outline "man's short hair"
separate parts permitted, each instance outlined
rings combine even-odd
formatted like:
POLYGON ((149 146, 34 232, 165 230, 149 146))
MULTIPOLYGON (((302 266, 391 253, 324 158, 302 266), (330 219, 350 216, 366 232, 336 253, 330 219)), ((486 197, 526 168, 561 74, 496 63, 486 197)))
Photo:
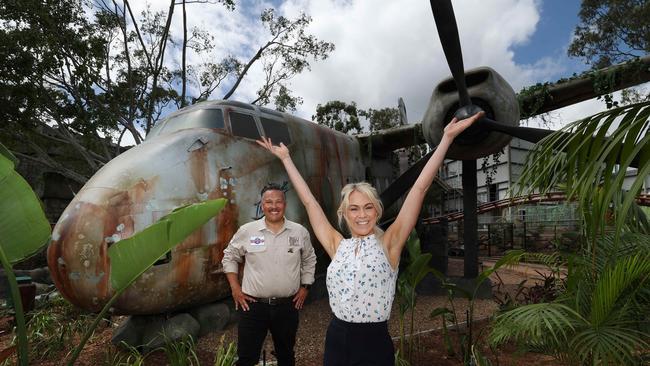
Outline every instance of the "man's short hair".
POLYGON ((282 186, 276 183, 267 183, 262 189, 260 195, 262 197, 266 191, 273 190, 277 190, 283 193, 283 198, 287 199, 286 198, 285 192, 282 186))

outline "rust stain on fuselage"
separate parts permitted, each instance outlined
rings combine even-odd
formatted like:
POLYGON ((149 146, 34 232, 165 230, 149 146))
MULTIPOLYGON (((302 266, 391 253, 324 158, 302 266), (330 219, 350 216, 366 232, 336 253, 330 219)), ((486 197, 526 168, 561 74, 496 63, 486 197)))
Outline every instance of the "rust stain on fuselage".
MULTIPOLYGON (((172 251, 172 263, 174 274, 174 283, 176 290, 176 295, 180 298, 184 297, 183 289, 187 287, 190 281, 191 272, 194 267, 194 257, 191 252, 195 249, 205 245, 207 241, 202 232, 202 227, 191 234, 181 243, 174 247, 172 251)), ((210 170, 208 164, 208 150, 207 145, 190 152, 188 164, 189 164, 190 176, 198 197, 202 194, 208 196, 205 192, 208 187, 210 170)))
POLYGON ((223 251, 227 246, 230 240, 238 228, 239 207, 237 203, 237 196, 230 181, 238 178, 232 176, 230 169, 222 169, 217 176, 219 180, 214 191, 210 195, 209 199, 226 198, 227 202, 217 218, 217 240, 215 244, 211 246, 209 256, 210 260, 209 277, 213 277, 221 266, 221 261, 223 257, 223 251), (219 182, 228 182, 228 184, 222 184, 219 182))
POLYGON ((133 213, 130 209, 134 207, 141 207, 143 202, 148 199, 156 179, 148 181, 140 180, 125 191, 102 190, 98 192, 96 201, 105 203, 101 205, 80 200, 72 203, 64 212, 60 221, 55 227, 52 241, 48 249, 48 262, 54 283, 64 297, 77 306, 92 310, 99 310, 112 295, 113 291, 110 286, 110 259, 107 252, 108 246, 115 242, 132 235, 134 230, 133 213))

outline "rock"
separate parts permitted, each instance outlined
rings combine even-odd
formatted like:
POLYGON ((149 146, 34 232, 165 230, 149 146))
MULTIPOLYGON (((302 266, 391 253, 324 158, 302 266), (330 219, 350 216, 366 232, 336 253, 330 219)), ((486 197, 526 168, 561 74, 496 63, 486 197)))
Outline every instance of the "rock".
POLYGON ((230 323, 238 323, 239 321, 239 312, 235 309, 235 305, 234 301, 232 297, 228 297, 228 298, 220 300, 221 302, 227 306, 230 312, 230 323))
MULTIPOLYGON (((150 316, 131 315, 119 326, 113 331, 113 335, 110 341, 115 345, 122 345, 123 342, 132 347, 139 347, 142 343, 142 337, 144 328, 154 319, 150 316)), ((162 322, 164 320, 159 316, 153 316, 158 320, 162 322)))
POLYGON ((213 303, 201 306, 200 306, 191 310, 190 313, 200 325, 199 335, 202 336, 216 330, 221 330, 229 323, 231 316, 231 312, 227 304, 221 303, 213 303))
POLYGON ((194 340, 198 340, 200 325, 189 313, 180 313, 165 321, 161 320, 157 320, 150 323, 145 327, 142 338, 143 347, 145 352, 164 346, 167 340, 173 342, 183 339, 186 336, 191 336, 194 340))
POLYGON ((142 330, 142 338, 140 343, 145 351, 147 351, 159 347, 164 344, 164 337, 160 335, 164 334, 165 319, 161 318, 147 322, 147 323, 142 330))

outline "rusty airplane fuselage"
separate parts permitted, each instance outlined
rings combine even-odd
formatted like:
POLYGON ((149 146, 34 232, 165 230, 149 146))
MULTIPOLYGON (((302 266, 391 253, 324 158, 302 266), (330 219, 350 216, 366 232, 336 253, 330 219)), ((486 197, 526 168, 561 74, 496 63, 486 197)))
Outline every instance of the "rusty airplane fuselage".
MULTIPOLYGON (((287 114, 256 106, 232 101, 211 101, 185 108, 160 121, 143 142, 113 159, 94 175, 76 195, 55 226, 47 255, 52 278, 62 295, 78 307, 95 311, 101 309, 115 292, 109 280, 111 268, 107 250, 109 246, 140 231, 177 207, 210 199, 226 198, 228 203, 221 213, 187 238, 146 272, 121 295, 113 307, 117 314, 150 314, 166 312, 216 300, 230 295, 230 289, 221 266, 223 250, 240 225, 260 217, 259 198, 260 189, 268 182, 284 183, 288 181, 285 170, 278 159, 255 143, 260 136, 271 137, 274 142, 284 142, 292 152, 293 160, 328 215, 333 221, 341 187, 347 182, 364 180, 366 169, 358 139, 287 114)), ((308 226, 306 214, 294 190, 288 189, 286 217, 308 226)), ((316 244, 321 259, 325 253, 316 244)), ((322 271, 325 261, 319 262, 322 271)))

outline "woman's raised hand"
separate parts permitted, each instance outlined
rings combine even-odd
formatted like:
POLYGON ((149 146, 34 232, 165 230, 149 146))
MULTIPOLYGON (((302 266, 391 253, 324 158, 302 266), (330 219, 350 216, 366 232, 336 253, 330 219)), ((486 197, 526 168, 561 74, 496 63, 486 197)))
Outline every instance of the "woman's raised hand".
POLYGON ((474 123, 486 114, 482 111, 477 113, 472 116, 459 121, 455 116, 450 123, 444 128, 444 134, 449 137, 453 139, 474 123))
POLYGON ((265 137, 261 137, 261 140, 256 141, 259 145, 265 148, 281 160, 282 160, 290 156, 288 148, 281 142, 279 146, 277 145, 273 145, 271 139, 265 137))

